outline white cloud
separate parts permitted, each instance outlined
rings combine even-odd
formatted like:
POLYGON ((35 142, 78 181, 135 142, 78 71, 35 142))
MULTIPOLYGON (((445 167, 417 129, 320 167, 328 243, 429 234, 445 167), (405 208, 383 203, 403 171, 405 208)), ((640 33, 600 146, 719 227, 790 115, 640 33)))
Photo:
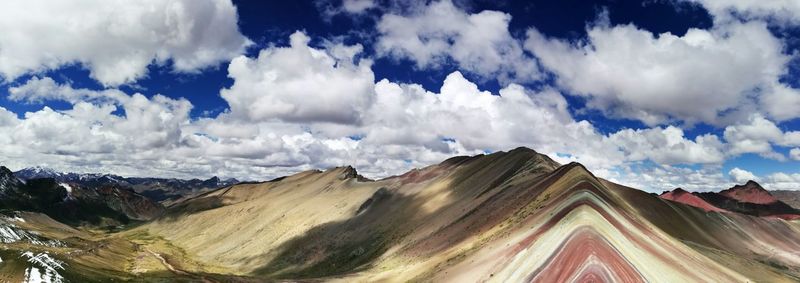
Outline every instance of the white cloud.
MULTIPOLYGON (((369 84, 368 103, 329 108, 331 117, 302 120, 251 112, 253 117, 275 117, 275 119, 241 119, 241 109, 235 108, 216 117, 192 120, 187 117, 192 104, 182 99, 172 99, 158 95, 148 98, 140 94, 129 95, 117 90, 91 90, 74 88, 68 84, 58 84, 49 78, 34 78, 12 90, 14 99, 33 103, 48 100, 64 100, 72 103, 72 109, 62 110, 45 109, 26 113, 22 119, 3 109, 0 121, 0 139, 5 145, 0 151, 0 162, 15 168, 36 165, 47 165, 65 170, 113 172, 123 174, 186 177, 218 175, 257 179, 265 179, 306 169, 351 164, 368 176, 386 176, 434 163, 459 154, 473 155, 488 150, 503 150, 524 144, 546 153, 571 152, 576 160, 600 168, 618 164, 623 157, 607 144, 588 122, 572 120, 563 97, 555 91, 532 92, 518 85, 512 85, 500 91, 500 96, 480 90, 456 71, 446 79, 439 93, 430 92, 417 85, 397 84, 386 80, 369 84), (326 121, 341 121, 353 112, 361 113, 360 123, 339 123, 334 131, 326 121), (593 150, 608 153, 602 159, 594 155, 593 150), (363 135, 361 141, 348 138, 349 134, 363 135)), ((325 49, 309 49, 304 43, 288 48, 275 48, 264 52, 304 54, 326 64, 306 64, 305 76, 299 76, 312 82, 342 68, 351 68, 341 72, 348 74, 362 67, 338 62, 334 68, 330 60, 340 47, 325 49)), ((270 72, 285 73, 294 69, 296 65, 276 63, 276 56, 269 60, 249 62, 254 69, 274 68, 270 72)), ((294 92, 296 102, 318 100, 318 92, 294 92)), ((239 96, 242 105, 259 103, 261 96, 239 96)), ((310 86, 314 89, 335 89, 297 81, 297 85, 310 86)), ((269 83, 253 83, 261 90, 274 87, 269 83)))
POLYGON ((780 121, 797 117, 800 113, 783 107, 796 104, 800 93, 779 83, 777 78, 785 73, 790 56, 782 53, 784 44, 772 35, 763 22, 747 22, 716 26, 712 30, 690 29, 682 36, 665 33, 657 35, 632 25, 608 26, 602 23, 588 28, 588 38, 584 41, 573 42, 545 37, 535 29, 529 30, 525 47, 536 55, 542 64, 557 75, 558 84, 573 93, 589 98, 588 107, 598 109, 611 116, 638 119, 649 125, 655 125, 677 120, 689 123, 704 122, 715 125, 724 126, 746 118, 750 113, 762 111, 772 118, 780 121))
POLYGON ((791 159, 795 160, 800 161, 800 148, 794 148, 790 150, 789 155, 791 159))
POLYGON ((154 0, 129 2, 125 1, 105 1, 83 0, 79 3, 71 2, 33 0, 29 1, 0 1, 0 60, 0 77, 7 81, 11 81, 24 74, 42 72, 77 63, 88 69, 92 77, 105 85, 118 85, 132 82, 146 75, 148 64, 166 64, 170 59, 176 72, 192 72, 227 61, 243 52, 251 42, 238 31, 236 9, 229 0, 176 1, 154 0))
POLYGON ((376 44, 377 52, 385 56, 410 59, 420 68, 437 68, 451 60, 462 70, 476 74, 486 79, 498 79, 502 82, 515 81, 531 81, 538 78, 539 74, 535 61, 524 53, 519 41, 512 37, 508 29, 511 18, 509 14, 496 11, 484 11, 474 14, 469 14, 459 9, 449 0, 443 0, 412 8, 411 14, 405 15, 388 13, 382 16, 377 25, 380 35, 376 44))
POLYGON ((694 141, 684 138, 684 131, 671 125, 665 128, 654 128, 641 130, 625 129, 609 136, 610 142, 620 147, 627 155, 629 161, 651 160, 661 164, 677 164, 682 163, 686 164, 703 163, 720 163, 724 161, 723 144, 716 135, 709 134, 697 136, 694 141))
POLYGON ((677 188, 681 188, 690 191, 717 191, 731 187, 735 184, 724 177, 720 165, 707 165, 696 169, 678 166, 646 166, 630 165, 628 166, 622 166, 622 169, 612 172, 609 177, 609 180, 631 187, 655 193, 659 193, 677 188))
POLYGON ((235 58, 228 67, 229 75, 235 82, 230 88, 222 90, 221 95, 229 103, 232 116, 253 121, 264 121, 272 119, 294 122, 328 122, 346 124, 356 124, 360 122, 363 110, 369 105, 374 81, 374 76, 370 68, 371 62, 367 60, 356 61, 354 56, 362 50, 360 45, 348 47, 337 45, 332 48, 335 52, 315 49, 308 46, 309 39, 303 32, 296 32, 290 37, 291 47, 274 47, 262 50, 257 58, 250 58, 243 56, 235 58))
POLYGON ((603 137, 587 121, 575 121, 568 112, 566 100, 558 93, 552 90, 533 92, 514 84, 500 90, 498 96, 478 89, 475 84, 467 80, 457 71, 446 78, 439 93, 432 93, 417 85, 398 84, 383 80, 376 84, 376 100, 370 111, 364 142, 396 145, 421 144, 434 148, 440 146, 443 138, 455 139, 469 150, 501 150, 525 145, 545 153, 569 152, 582 162, 594 167, 612 166, 621 162, 623 156, 616 148, 603 141, 603 137), (606 158, 597 158, 591 151, 606 151, 606 158))
POLYGON ((99 91, 84 89, 74 89, 68 84, 61 85, 57 83, 50 77, 42 77, 44 78, 33 77, 22 85, 9 88, 9 99, 16 101, 22 101, 30 103, 41 103, 47 101, 61 100, 75 103, 83 101, 106 102, 114 103, 124 100, 127 95, 116 89, 110 89, 99 91))
POLYGON ((328 43, 325 49, 316 49, 308 46, 309 38, 299 31, 291 36, 291 47, 273 47, 263 50, 257 59, 242 57, 235 59, 229 67, 230 77, 234 79, 233 87, 222 91, 222 97, 230 104, 230 111, 212 121, 208 121, 205 129, 215 137, 248 134, 226 132, 227 124, 239 129, 236 123, 271 123, 272 127, 304 127, 317 139, 338 139, 351 135, 364 136, 359 143, 358 151, 368 147, 405 147, 422 146, 430 150, 444 154, 451 150, 451 145, 442 140, 453 139, 468 152, 481 152, 485 150, 500 150, 526 145, 546 153, 569 152, 579 160, 591 166, 604 167, 619 164, 624 157, 615 147, 607 143, 591 124, 585 121, 574 121, 567 108, 567 102, 559 93, 549 90, 534 93, 521 86, 513 84, 503 89, 496 95, 478 89, 477 85, 464 78, 460 72, 454 72, 446 78, 439 93, 433 93, 416 84, 398 84, 384 79, 375 84, 368 60, 354 61, 362 47, 328 43), (593 156, 592 151, 608 152, 604 159, 593 156))
POLYGON ((782 24, 796 24, 800 23, 800 2, 792 0, 772 0, 768 1, 758 0, 683 0, 701 4, 715 17, 715 21, 722 22, 736 20, 735 18, 756 19, 770 19, 782 24))
POLYGON ((346 12, 356 14, 361 13, 367 10, 376 6, 376 3, 372 0, 342 0, 342 7, 346 12))
POLYGON ((0 107, 0 127, 8 126, 12 126, 18 123, 18 119, 17 115, 2 107, 0 107))
POLYGON ((784 133, 782 141, 778 144, 785 146, 800 146, 800 131, 789 131, 784 133))
POLYGON ((725 138, 731 145, 731 154, 752 153, 767 153, 772 151, 771 141, 777 141, 783 138, 783 133, 775 124, 759 115, 752 115, 746 124, 739 124, 726 127, 724 134, 725 138))
POLYGON ((800 109, 800 92, 797 90, 781 84, 775 84, 771 87, 772 91, 763 94, 760 101, 762 110, 778 121, 783 121, 795 118, 799 116, 797 109, 800 109))
POLYGON ((741 169, 737 167, 731 169, 728 173, 731 178, 731 180, 739 184, 743 184, 751 180, 758 180, 758 178, 752 173, 746 170, 741 169))
POLYGON ((800 190, 800 173, 789 174, 780 172, 774 173, 767 176, 764 184, 761 184, 766 188, 772 190, 800 190))
POLYGON ((773 122, 766 119, 758 114, 753 114, 745 121, 726 127, 724 132, 724 136, 729 145, 729 155, 737 155, 745 153, 756 153, 764 157, 782 161, 786 160, 786 156, 773 150, 773 145, 786 146, 795 146, 800 145, 800 132, 796 131, 785 132, 780 129, 773 122))

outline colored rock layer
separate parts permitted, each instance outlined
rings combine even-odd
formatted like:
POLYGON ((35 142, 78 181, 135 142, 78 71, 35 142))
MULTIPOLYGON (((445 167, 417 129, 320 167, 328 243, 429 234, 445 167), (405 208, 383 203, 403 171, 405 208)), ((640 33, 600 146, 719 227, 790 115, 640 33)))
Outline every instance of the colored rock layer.
POLYGON ((760 204, 768 204, 777 202, 779 201, 766 190, 754 181, 750 180, 744 185, 737 185, 729 189, 720 192, 721 195, 734 199, 741 202, 760 204))
POLYGON ((692 206, 701 208, 707 211, 723 212, 724 210, 717 207, 696 196, 691 193, 684 190, 680 188, 674 190, 660 195, 661 198, 674 201, 692 206))
POLYGON ((794 208, 779 200, 768 191, 764 189, 757 183, 753 181, 749 181, 744 185, 738 185, 718 193, 712 192, 697 192, 693 193, 687 192, 679 188, 672 191, 661 194, 661 198, 685 204, 703 209, 707 211, 726 212, 733 212, 762 217, 778 218, 788 220, 800 219, 800 210, 794 208))

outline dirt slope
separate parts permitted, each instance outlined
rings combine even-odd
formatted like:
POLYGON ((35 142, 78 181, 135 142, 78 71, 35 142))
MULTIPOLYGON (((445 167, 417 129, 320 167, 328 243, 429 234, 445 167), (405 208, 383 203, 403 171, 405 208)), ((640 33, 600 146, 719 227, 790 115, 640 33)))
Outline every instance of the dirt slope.
POLYGON ((506 282, 529 281, 606 281, 741 282, 750 280, 775 282, 800 280, 800 229, 795 222, 730 213, 719 213, 665 200, 653 195, 598 179, 579 164, 560 165, 528 148, 482 156, 452 158, 440 164, 382 180, 372 181, 359 178, 352 168, 342 167, 323 172, 309 171, 267 183, 240 185, 200 196, 173 206, 165 217, 135 230, 163 238, 212 271, 237 275, 277 279, 321 278, 348 281, 489 281, 506 282))
POLYGON ((685 204, 692 206, 701 208, 707 211, 723 212, 724 210, 717 207, 696 196, 695 195, 680 188, 677 188, 672 191, 666 192, 660 195, 661 198, 685 204))

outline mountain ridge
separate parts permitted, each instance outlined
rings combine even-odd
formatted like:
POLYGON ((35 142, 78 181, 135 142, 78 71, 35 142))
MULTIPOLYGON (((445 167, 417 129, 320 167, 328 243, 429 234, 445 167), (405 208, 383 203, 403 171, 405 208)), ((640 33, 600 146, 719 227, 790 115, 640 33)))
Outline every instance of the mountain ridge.
POLYGON ((719 192, 686 192, 679 188, 672 191, 662 193, 659 197, 665 199, 701 208, 708 211, 727 212, 733 212, 757 216, 762 216, 782 218, 787 220, 800 219, 800 210, 797 209, 775 198, 771 193, 755 181, 749 180, 745 184, 737 185, 719 192))
MULTIPOLYGON (((674 282, 745 281, 783 282, 800 280, 800 222, 733 212, 708 211, 601 179, 579 163, 560 164, 530 149, 517 149, 489 154, 450 158, 439 163, 380 180, 363 179, 352 166, 306 171, 264 182, 236 184, 189 197, 170 206, 156 219, 96 237, 76 232, 52 232, 53 224, 30 226, 22 223, 49 222, 31 213, 18 214, 25 222, 0 219, 0 225, 15 225, 13 229, 44 229, 39 234, 61 241, 65 247, 44 248, 53 259, 63 261, 69 268, 58 271, 67 279, 90 282, 79 274, 94 274, 96 281, 143 279, 163 280, 256 282, 271 281, 342 281, 529 282, 594 281, 617 282, 670 281, 674 282), (112 270, 128 265, 118 274, 100 270, 112 270)), ((20 266, 13 255, 0 251, 2 258, 20 266)), ((15 240, 10 249, 22 251, 28 247, 15 240)), ((748 203, 748 208, 761 209, 764 205, 748 203)), ((674 195, 695 195, 678 189, 674 195)))
MULTIPOLYGON (((683 239, 708 245, 721 250, 733 250, 737 255, 766 254, 766 250, 737 247, 727 240, 717 244, 706 239, 702 230, 689 234, 672 226, 668 216, 689 218, 685 225, 726 225, 714 218, 716 214, 700 214, 688 205, 672 204, 646 193, 614 184, 595 176, 580 163, 557 166, 533 151, 512 151, 469 157, 455 157, 434 165, 376 181, 360 181, 356 178, 338 178, 348 167, 291 175, 274 182, 236 186, 183 203, 205 208, 151 222, 140 228, 175 243, 204 262, 221 264, 222 269, 235 270, 235 274, 277 279, 344 278, 357 281, 406 280, 460 281, 477 279, 491 281, 560 280, 566 278, 610 278, 636 280, 651 280, 668 274, 678 281, 705 281, 714 280, 743 281, 747 278, 781 278, 773 273, 748 269, 742 276, 739 264, 723 268, 705 255, 708 251, 685 245, 683 239), (516 261, 508 257, 527 258, 525 250, 554 255, 553 261, 535 262, 516 261), (587 249, 610 264, 600 264, 590 258, 575 257, 587 249), (558 240, 563 234, 553 232, 553 227, 570 227, 570 238, 558 240), (236 228, 238 236, 228 236, 220 231, 236 228), (549 277, 560 264, 563 277, 549 277), (566 265, 555 263, 574 258, 579 262, 566 265), (211 239, 225 238, 227 242, 215 245, 211 239), (511 270, 530 272, 520 278, 511 270), (499 256, 491 252, 498 249, 510 256, 499 256), (581 246, 588 241, 609 244, 581 246), (256 213, 243 219, 238 212, 256 213), (270 212, 260 211, 256 207, 271 207, 270 212), (532 239, 512 244, 511 239, 532 239), (581 264, 595 266, 586 271, 581 264), (553 238, 552 245, 541 237, 553 238), (661 264, 643 264, 655 260, 661 264), (652 214, 654 209, 665 215, 652 214), (410 259, 414 264, 404 265, 410 259)), ((790 229, 783 224, 736 214, 733 220, 752 225, 778 225, 770 229, 790 229)), ((712 228, 715 237, 723 237, 722 229, 712 228)), ((746 233, 756 235, 758 231, 748 228, 746 233)))
POLYGON ((44 167, 37 166, 27 168, 14 172, 14 176, 22 180, 42 178, 52 178, 61 183, 65 183, 76 184, 87 187, 93 187, 114 186, 129 189, 148 197, 166 206, 170 205, 189 196, 195 195, 239 183, 239 181, 233 178, 222 180, 215 176, 205 180, 197 179, 190 179, 188 180, 173 178, 128 177, 124 177, 112 174, 90 173, 69 173, 59 172, 50 168, 44 167))

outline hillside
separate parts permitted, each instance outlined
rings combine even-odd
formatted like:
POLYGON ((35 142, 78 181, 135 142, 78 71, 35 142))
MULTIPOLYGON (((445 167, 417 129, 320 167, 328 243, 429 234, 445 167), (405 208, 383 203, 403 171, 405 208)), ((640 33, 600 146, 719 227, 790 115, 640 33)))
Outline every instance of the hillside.
POLYGON ((788 205, 796 209, 800 209, 800 191, 790 190, 776 190, 770 192, 775 198, 788 205))
POLYGON ((778 202, 778 200, 759 184, 751 179, 743 185, 737 185, 729 189, 719 192, 720 195, 736 200, 740 202, 766 205, 778 202))
POLYGON ((703 209, 707 211, 723 212, 727 210, 725 210, 717 207, 711 204, 699 197, 695 195, 680 188, 677 188, 672 191, 666 192, 660 195, 661 198, 685 204, 703 209))
POLYGON ((780 220, 711 212, 664 200, 641 191, 617 185, 595 177, 579 164, 560 165, 527 148, 483 156, 454 158, 433 166, 374 182, 359 180, 348 166, 321 172, 305 172, 272 182, 236 186, 192 199, 172 208, 165 217, 137 229, 162 237, 186 251, 187 255, 217 270, 262 278, 338 278, 348 281, 409 280, 456 281, 565 281, 602 278, 611 281, 654 281, 663 280, 689 282, 716 281, 792 281, 798 279, 797 269, 800 265, 797 224, 780 220))
MULTIPOLYGON (((510 151, 469 157, 455 157, 431 166, 381 180, 364 179, 349 165, 322 171, 307 171, 266 182, 239 184, 196 196, 170 206, 163 215, 152 221, 113 233, 76 230, 35 213, 7 215, 4 221, 15 229, 35 232, 44 239, 18 239, 4 246, 2 260, 18 258, 29 250, 34 255, 45 253, 65 267, 56 271, 65 278, 84 282, 118 280, 157 281, 166 280, 248 282, 280 280, 341 281, 346 282, 407 281, 460 282, 562 282, 566 281, 641 282, 651 281, 686 282, 794 282, 800 280, 800 225, 793 221, 698 208, 602 180, 577 163, 562 165, 525 147, 510 151), (50 240, 61 241, 54 247, 33 244, 50 240)), ((33 265, 14 259, 14 275, 20 277, 33 265)), ((676 199, 686 199, 686 193, 679 191, 670 194, 676 199)))
POLYGON ((688 192, 678 188, 672 191, 662 193, 659 197, 664 199, 673 201, 704 209, 708 211, 725 212, 733 212, 762 217, 775 217, 789 220, 800 219, 800 210, 789 205, 779 199, 778 194, 789 201, 792 201, 796 194, 792 192, 768 191, 764 189, 756 182, 751 180, 744 185, 737 185, 731 188, 718 192, 688 192))

